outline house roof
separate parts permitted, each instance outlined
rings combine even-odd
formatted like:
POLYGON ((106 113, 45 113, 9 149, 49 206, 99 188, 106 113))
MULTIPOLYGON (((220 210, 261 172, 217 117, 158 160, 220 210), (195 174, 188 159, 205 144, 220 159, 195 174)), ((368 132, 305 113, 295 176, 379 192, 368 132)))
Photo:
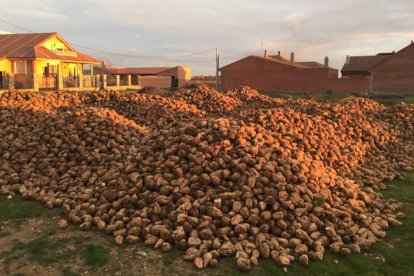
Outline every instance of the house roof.
POLYGON ((100 63, 100 61, 78 51, 74 51, 76 52, 76 56, 66 55, 59 55, 52 51, 51 51, 43 46, 38 46, 36 47, 35 48, 35 52, 36 58, 55 59, 71 61, 85 62, 96 63, 100 63))
POLYGON ((118 74, 123 75, 121 74, 130 75, 128 74, 135 75, 157 75, 163 72, 171 69, 176 67, 106 67, 105 71, 112 74, 118 74))
POLYGON ((392 53, 388 53, 390 54, 380 54, 373 56, 353 56, 349 57, 349 61, 345 63, 341 71, 343 73, 369 73, 374 66, 387 59, 394 54, 392 53))
MULTIPOLYGON (((243 60, 249 58, 255 58, 268 61, 295 67, 297 68, 306 69, 313 69, 317 68, 318 69, 324 68, 326 67, 322 64, 317 62, 312 61, 308 62, 295 62, 291 63, 291 61, 286 58, 282 56, 274 55, 272 55, 267 57, 257 56, 249 56, 243 59, 241 59, 243 60)), ((219 69, 222 70, 238 62, 242 60, 238 61, 237 61, 222 67, 219 69)))
POLYGON ((321 63, 312 61, 308 62, 296 62, 298 63, 309 68, 325 68, 325 65, 321 63))
POLYGON ((38 33, 34 34, 31 33, 27 34, 6 34, 0 35, 0 56, 4 57, 17 58, 24 58, 35 57, 34 48, 39 44, 51 37, 55 33, 38 33))
POLYGON ((307 67, 297 62, 293 62, 293 63, 289 60, 282 56, 270 56, 266 57, 256 56, 254 57, 258 58, 271 61, 274 62, 283 64, 295 67, 301 68, 305 68, 307 67))
POLYGON ((72 48, 72 46, 68 43, 56 33, 26 33, 24 34, 6 34, 0 35, 0 57, 11 58, 41 58, 65 60, 69 60, 73 61, 97 63, 101 62, 72 48), (41 45, 41 44, 53 36, 57 36, 77 55, 63 55, 57 54, 41 45))
POLYGON ((296 63, 293 64, 289 61, 287 61, 283 59, 276 59, 269 56, 270 57, 265 57, 252 55, 250 56, 249 56, 240 60, 239 60, 227 65, 220 68, 219 69, 220 71, 229 67, 239 62, 244 60, 253 58, 255 59, 259 59, 263 61, 271 62, 275 63, 282 64, 295 67, 301 68, 305 68, 305 67, 296 63))
POLYGON ((290 59, 289 58, 285 56, 280 54, 281 55, 271 55, 267 56, 273 59, 276 59, 282 61, 290 62, 290 59))

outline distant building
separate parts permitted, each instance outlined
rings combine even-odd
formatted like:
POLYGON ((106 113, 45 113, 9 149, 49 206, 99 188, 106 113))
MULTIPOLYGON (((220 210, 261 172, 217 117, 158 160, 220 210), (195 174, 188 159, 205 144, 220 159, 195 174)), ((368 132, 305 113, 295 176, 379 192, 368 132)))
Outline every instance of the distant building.
POLYGON ((132 68, 110 67, 102 68, 103 62, 78 51, 57 33, 26 33, 22 34, 10 34, 0 35, 0 91, 13 90, 32 90, 37 91, 41 90, 56 91, 63 90, 86 91, 105 89, 121 90, 128 89, 137 89, 150 86, 157 87, 177 87, 182 86, 191 79, 191 68, 186 66, 164 67, 136 67, 132 68))
POLYGON ((250 56, 220 68, 221 74, 221 85, 223 89, 231 89, 246 85, 258 90, 267 91, 305 92, 327 91, 328 87, 327 84, 329 79, 337 79, 339 70, 329 67, 329 60, 326 56, 324 64, 313 61, 303 62, 296 62, 294 58, 294 53, 291 53, 290 59, 283 57, 279 51, 277 55, 268 55, 266 50, 264 56, 250 56))
POLYGON ((102 62, 78 51, 57 33, 25 33, 23 34, 6 34, 0 35, 0 90, 5 88, 11 85, 15 89, 29 89, 33 90, 44 89, 56 89, 58 85, 56 77, 58 73, 62 78, 63 84, 69 87, 84 86, 94 86, 93 70, 93 66, 102 62))
POLYGON ((382 53, 372 56, 347 56, 346 61, 341 71, 342 77, 345 78, 371 78, 371 72, 372 68, 389 57, 392 53, 382 53))
POLYGON ((164 67, 107 67, 107 66, 102 69, 103 73, 111 75, 120 75, 121 80, 130 74, 131 78, 132 85, 138 85, 142 87, 179 87, 184 85, 191 80, 191 67, 186 66, 164 67))
POLYGON ((412 42, 411 44, 397 52, 387 53, 381 53, 374 56, 348 56, 346 61, 341 71, 344 78, 364 80, 369 87, 370 94, 397 94, 404 95, 409 94, 414 95, 414 45, 412 42))

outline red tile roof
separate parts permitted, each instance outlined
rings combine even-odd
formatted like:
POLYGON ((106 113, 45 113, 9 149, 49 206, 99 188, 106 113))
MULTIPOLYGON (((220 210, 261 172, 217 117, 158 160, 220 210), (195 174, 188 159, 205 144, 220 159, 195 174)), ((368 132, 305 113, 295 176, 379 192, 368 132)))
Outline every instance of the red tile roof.
MULTIPOLYGON (((322 64, 314 61, 310 61, 306 62, 294 62, 294 64, 308 68, 324 68, 326 67, 322 64)), ((267 57, 269 57, 283 62, 283 63, 291 65, 290 59, 282 55, 271 55, 267 57)))
POLYGON ((6 34, 0 35, 0 56, 4 57, 13 58, 31 58, 35 57, 34 47, 44 41, 56 33, 38 33, 36 34, 6 34))
POLYGON ((76 55, 77 56, 67 55, 60 55, 48 49, 43 46, 38 46, 36 47, 35 48, 35 54, 36 58, 55 59, 71 61, 83 62, 92 63, 100 63, 100 61, 89 56, 78 51, 75 51, 76 55))
MULTIPOLYGON (((317 68, 318 69, 324 68, 326 67, 322 64, 317 62, 310 61, 312 62, 295 62, 291 63, 291 61, 286 58, 282 56, 275 55, 271 55, 267 57, 257 56, 249 56, 245 58, 257 58, 259 59, 286 65, 292 66, 297 68, 306 69, 313 69, 317 68)), ((227 65, 219 69, 221 70, 231 65, 240 61, 240 60, 233 63, 227 65)))
MULTIPOLYGON (((55 33, 29 33, 25 34, 8 34, 0 35, 0 57, 13 58, 43 58, 65 60, 84 62, 99 63, 101 62, 93 58, 75 50, 72 52, 76 53, 76 56, 64 55, 59 55, 52 51, 40 45, 45 41, 51 37, 59 34, 55 33)), ((69 44, 68 46, 73 49, 69 44)))
POLYGON ((291 61, 284 58, 283 57, 279 58, 270 57, 253 56, 253 57, 261 59, 266 60, 273 62, 279 63, 292 66, 294 67, 303 68, 307 68, 307 67, 297 62, 294 62, 292 65, 291 61))
POLYGON ((290 59, 282 55, 269 55, 268 57, 279 60, 283 61, 290 62, 290 59))
POLYGON ((353 56, 349 57, 349 62, 346 62, 343 67, 341 71, 343 73, 370 73, 371 70, 374 66, 388 58, 393 54, 391 53, 389 54, 383 54, 372 56, 353 56))
POLYGON ((309 62, 296 62, 298 63, 309 68, 325 68, 325 65, 317 62, 311 61, 309 62))

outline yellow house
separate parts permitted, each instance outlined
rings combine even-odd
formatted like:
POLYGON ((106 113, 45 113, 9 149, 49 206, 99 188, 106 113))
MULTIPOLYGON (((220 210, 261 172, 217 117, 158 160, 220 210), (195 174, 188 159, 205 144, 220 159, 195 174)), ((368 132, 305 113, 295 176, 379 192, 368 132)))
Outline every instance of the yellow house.
POLYGON ((62 86, 71 87, 94 86, 93 65, 102 63, 100 61, 76 50, 57 33, 29 33, 27 34, 8 34, 0 35, 0 89, 12 86, 17 89, 56 88, 60 84, 56 75, 61 77, 62 86))

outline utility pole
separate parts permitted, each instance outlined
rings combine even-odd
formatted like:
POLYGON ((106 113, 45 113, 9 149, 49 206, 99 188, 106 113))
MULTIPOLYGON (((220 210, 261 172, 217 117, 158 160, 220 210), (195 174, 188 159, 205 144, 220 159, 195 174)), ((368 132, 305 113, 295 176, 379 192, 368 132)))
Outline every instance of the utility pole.
POLYGON ((219 49, 220 48, 216 47, 216 90, 218 90, 219 86, 219 49))

